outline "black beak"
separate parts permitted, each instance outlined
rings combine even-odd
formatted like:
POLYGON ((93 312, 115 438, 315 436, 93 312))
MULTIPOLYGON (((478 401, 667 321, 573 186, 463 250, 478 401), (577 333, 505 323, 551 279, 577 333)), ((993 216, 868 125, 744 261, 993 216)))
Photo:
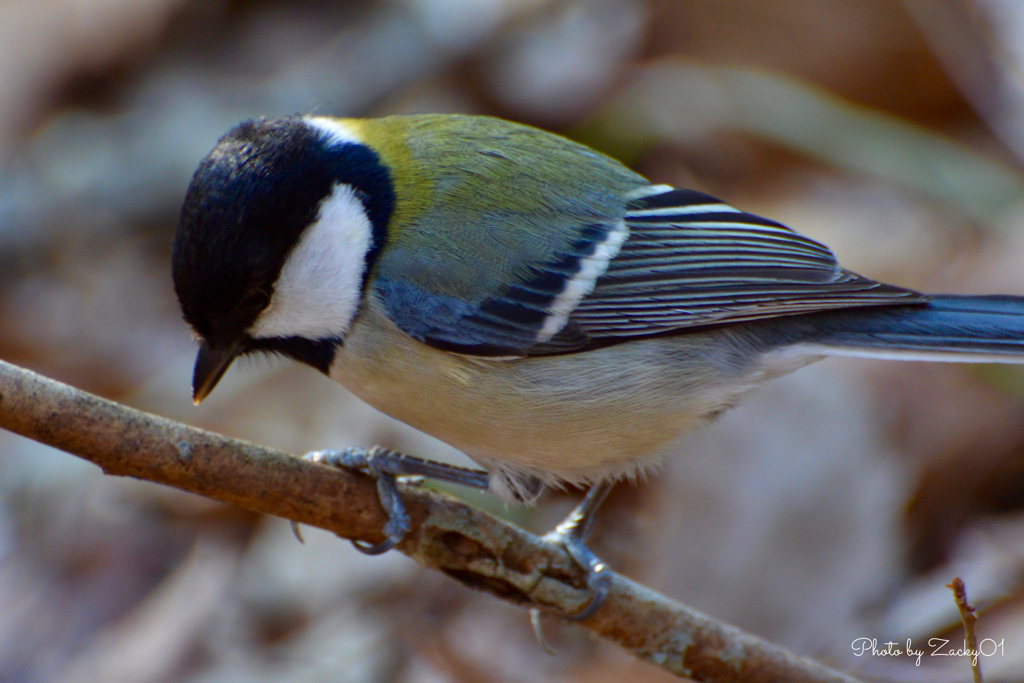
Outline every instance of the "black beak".
POLYGON ((203 341, 198 352, 193 375, 193 402, 197 405, 211 393, 228 368, 241 351, 241 344, 236 342, 223 346, 211 346, 208 342, 203 341))

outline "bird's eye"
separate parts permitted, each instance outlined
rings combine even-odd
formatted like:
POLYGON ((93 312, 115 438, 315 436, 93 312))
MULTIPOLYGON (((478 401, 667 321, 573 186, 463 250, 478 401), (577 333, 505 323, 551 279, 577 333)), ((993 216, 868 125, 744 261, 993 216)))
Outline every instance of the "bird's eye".
POLYGON ((249 291, 242 299, 238 306, 240 310, 252 313, 257 313, 266 308, 270 301, 271 296, 270 293, 263 289, 255 289, 249 291))

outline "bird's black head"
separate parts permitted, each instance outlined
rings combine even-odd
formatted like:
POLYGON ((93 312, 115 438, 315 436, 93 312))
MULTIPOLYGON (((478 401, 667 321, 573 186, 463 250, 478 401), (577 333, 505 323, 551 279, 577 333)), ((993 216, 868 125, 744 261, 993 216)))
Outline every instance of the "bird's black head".
POLYGON ((366 257, 371 259, 383 244, 383 231, 394 204, 390 178, 377 156, 363 144, 335 139, 308 119, 292 117, 278 119, 246 121, 227 133, 201 163, 190 184, 182 207, 173 248, 173 283, 185 318, 200 338, 201 346, 194 379, 194 397, 199 401, 209 393, 235 356, 254 351, 279 352, 326 372, 340 339, 287 335, 257 338, 249 333, 262 313, 271 305, 282 270, 308 228, 317 222, 323 204, 339 186, 350 188, 372 226, 373 236, 366 257))

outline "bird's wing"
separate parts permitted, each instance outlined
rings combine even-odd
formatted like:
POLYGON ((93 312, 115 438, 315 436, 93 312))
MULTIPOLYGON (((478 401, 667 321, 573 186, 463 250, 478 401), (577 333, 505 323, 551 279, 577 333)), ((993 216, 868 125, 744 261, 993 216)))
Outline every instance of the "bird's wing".
POLYGON ((711 325, 840 308, 924 301, 924 297, 914 292, 869 280, 839 267, 833 254, 825 247, 773 221, 739 211, 706 194, 648 185, 618 207, 568 201, 546 203, 543 217, 532 210, 500 216, 489 214, 461 238, 480 240, 471 250, 432 259, 429 252, 438 245, 425 242, 411 249, 390 248, 378 270, 374 289, 391 319, 410 336, 439 348, 472 355, 499 357, 571 353, 636 338, 711 325), (475 262, 482 248, 494 251, 475 262), (532 224, 520 230, 523 220, 532 224))
POLYGON ((707 194, 658 186, 655 193, 630 201, 624 218, 630 234, 591 292, 574 310, 570 320, 595 341, 651 335, 702 326, 842 308, 926 301, 926 297, 913 291, 873 281, 841 268, 828 248, 776 222, 738 210, 707 194))
POLYGON ((543 347, 548 353, 582 349, 590 342, 585 334, 566 324, 570 313, 591 289, 629 234, 623 219, 630 196, 650 186, 645 179, 612 160, 570 140, 494 119, 456 117, 443 126, 422 127, 406 136, 412 160, 392 164, 409 178, 398 185, 407 191, 398 211, 405 211, 389 225, 389 242, 372 269, 372 292, 392 321, 409 336, 445 350, 484 356, 524 356, 543 347))
POLYGON ((575 326, 566 325, 569 315, 590 289, 628 234, 624 222, 620 219, 591 219, 561 226, 560 234, 544 241, 543 248, 529 238, 517 247, 500 249, 510 260, 498 266, 500 277, 494 277, 494 263, 462 254, 450 256, 447 263, 437 264, 420 250, 389 249, 374 280, 374 291, 391 320, 410 336, 438 348, 459 353, 490 357, 525 356, 535 352, 562 353, 583 349, 590 343, 589 337, 575 326))

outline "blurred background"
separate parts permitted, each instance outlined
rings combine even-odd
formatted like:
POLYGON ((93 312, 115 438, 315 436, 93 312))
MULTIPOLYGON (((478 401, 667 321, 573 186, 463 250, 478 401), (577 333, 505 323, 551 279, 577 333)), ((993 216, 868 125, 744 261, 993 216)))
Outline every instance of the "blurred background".
MULTIPOLYGON (((375 412, 312 370, 259 360, 233 370, 199 410, 189 403, 189 381, 195 348, 173 298, 168 261, 177 212, 193 168, 221 134, 244 117, 301 113, 362 116, 431 111, 493 114, 559 131, 614 155, 658 182, 700 189, 830 244, 845 265, 867 276, 927 291, 1024 294, 1024 8, 1019 0, 440 0, 361 1, 5 0, 0 4, 0 357, 133 406, 296 453, 318 448, 379 444, 464 464, 461 454, 375 412)), ((926 646, 928 637, 962 638, 947 582, 959 574, 980 611, 979 634, 1004 648, 981 662, 990 681, 1024 682, 1024 374, 1012 367, 940 365, 831 359, 769 384, 713 426, 682 440, 657 479, 617 489, 600 515, 593 546, 615 569, 719 618, 874 681, 964 681, 968 670, 963 659, 856 657, 850 646, 859 637, 926 646)), ((104 477, 94 466, 4 432, 0 434, 0 681, 228 682, 255 681, 407 682, 662 681, 669 675, 553 620, 545 627, 555 658, 533 642, 526 613, 423 570, 396 553, 369 559, 331 535, 307 528, 301 545, 285 523, 146 483, 104 477)), ((579 496, 549 493, 535 510, 476 501, 537 532, 551 528, 579 496)))

